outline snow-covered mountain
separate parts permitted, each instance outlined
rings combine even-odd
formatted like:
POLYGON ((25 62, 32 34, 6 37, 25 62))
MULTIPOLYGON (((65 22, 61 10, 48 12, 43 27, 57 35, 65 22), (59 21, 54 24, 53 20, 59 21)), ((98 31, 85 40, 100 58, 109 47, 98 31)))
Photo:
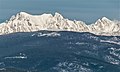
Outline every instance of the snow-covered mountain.
POLYGON ((98 21, 97 21, 93 24, 87 25, 83 22, 82 21, 78 21, 74 20, 74 21, 67 19, 64 18, 61 14, 57 13, 56 12, 54 16, 51 14, 34 15, 31 15, 25 12, 21 12, 16 15, 17 16, 12 16, 10 19, 10 20, 0 24, 0 35, 12 33, 19 32, 29 32, 42 30, 46 30, 61 31, 67 31, 84 32, 88 32, 98 35, 115 36, 120 36, 120 21, 112 21, 108 19, 105 17, 101 18, 103 19, 98 19, 98 21))

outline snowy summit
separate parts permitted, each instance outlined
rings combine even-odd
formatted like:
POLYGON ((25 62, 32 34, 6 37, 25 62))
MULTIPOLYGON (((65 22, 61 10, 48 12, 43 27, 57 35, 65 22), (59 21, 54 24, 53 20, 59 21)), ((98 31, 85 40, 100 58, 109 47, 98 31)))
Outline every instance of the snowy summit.
POLYGON ((34 15, 31 15, 25 12, 21 12, 16 15, 17 16, 12 16, 9 21, 5 22, 0 24, 0 35, 9 34, 9 33, 22 32, 30 32, 42 30, 46 30, 59 31, 67 31, 84 32, 89 32, 97 35, 114 36, 120 36, 120 21, 112 21, 105 17, 102 18, 97 20, 95 23, 88 25, 87 25, 83 22, 82 21, 78 21, 74 20, 74 21, 67 19, 64 18, 61 14, 57 13, 56 12, 54 16, 51 14, 34 15))

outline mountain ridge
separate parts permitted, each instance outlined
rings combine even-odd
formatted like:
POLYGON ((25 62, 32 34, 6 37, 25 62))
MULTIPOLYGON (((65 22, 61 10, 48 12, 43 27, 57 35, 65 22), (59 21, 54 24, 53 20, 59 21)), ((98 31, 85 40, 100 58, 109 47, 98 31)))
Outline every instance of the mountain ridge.
POLYGON ((17 14, 12 16, 9 20, 9 21, 4 22, 0 24, 0 35, 9 34, 9 33, 22 32, 30 32, 42 30, 46 30, 61 31, 67 31, 84 32, 89 32, 97 35, 114 36, 120 36, 120 21, 116 22, 115 21, 111 21, 111 20, 105 17, 102 18, 97 20, 95 23, 88 25, 84 23, 86 22, 80 21, 75 21, 77 20, 71 21, 73 20, 65 19, 60 13, 56 12, 53 16, 52 14, 47 14, 45 13, 41 15, 32 15, 28 13, 24 12, 19 12, 21 13, 17 13, 17 14))

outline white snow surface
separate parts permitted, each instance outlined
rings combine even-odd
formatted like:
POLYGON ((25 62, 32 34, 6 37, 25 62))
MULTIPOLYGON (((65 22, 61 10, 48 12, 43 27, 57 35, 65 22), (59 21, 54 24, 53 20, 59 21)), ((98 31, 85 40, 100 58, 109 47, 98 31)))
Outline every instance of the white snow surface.
POLYGON ((53 32, 49 33, 43 33, 33 34, 30 36, 36 36, 37 35, 39 37, 44 37, 42 36, 51 37, 56 37, 60 36, 60 34, 56 32, 53 32))
POLYGON ((20 54, 16 56, 6 57, 4 58, 7 59, 27 59, 27 56, 24 54, 20 53, 20 54))
POLYGON ((114 36, 120 36, 120 21, 112 21, 105 17, 102 18, 97 20, 95 23, 88 25, 81 21, 75 21, 77 20, 71 21, 73 20, 66 19, 60 14, 56 12, 55 15, 50 14, 34 15, 29 14, 25 12, 21 12, 17 14, 12 16, 9 20, 5 22, 0 24, 0 35, 9 34, 9 33, 22 32, 30 32, 44 30, 61 31, 67 31, 84 32, 89 32, 97 35, 114 36))

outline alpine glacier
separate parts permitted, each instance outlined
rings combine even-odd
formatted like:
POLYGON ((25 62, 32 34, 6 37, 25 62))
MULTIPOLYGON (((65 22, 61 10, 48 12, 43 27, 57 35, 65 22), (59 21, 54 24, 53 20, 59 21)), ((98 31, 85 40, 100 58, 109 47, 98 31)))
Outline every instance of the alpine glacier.
POLYGON ((30 32, 43 30, 60 31, 67 31, 84 32, 89 32, 97 35, 114 36, 120 36, 120 21, 112 21, 105 17, 102 18, 97 20, 95 23, 87 25, 88 24, 86 24, 82 21, 78 21, 74 20, 74 21, 67 19, 66 19, 60 14, 56 12, 54 16, 51 14, 34 15, 29 14, 25 12, 21 12, 16 15, 13 15, 10 19, 10 20, 0 24, 0 35, 9 34, 9 33, 22 32, 30 32))

